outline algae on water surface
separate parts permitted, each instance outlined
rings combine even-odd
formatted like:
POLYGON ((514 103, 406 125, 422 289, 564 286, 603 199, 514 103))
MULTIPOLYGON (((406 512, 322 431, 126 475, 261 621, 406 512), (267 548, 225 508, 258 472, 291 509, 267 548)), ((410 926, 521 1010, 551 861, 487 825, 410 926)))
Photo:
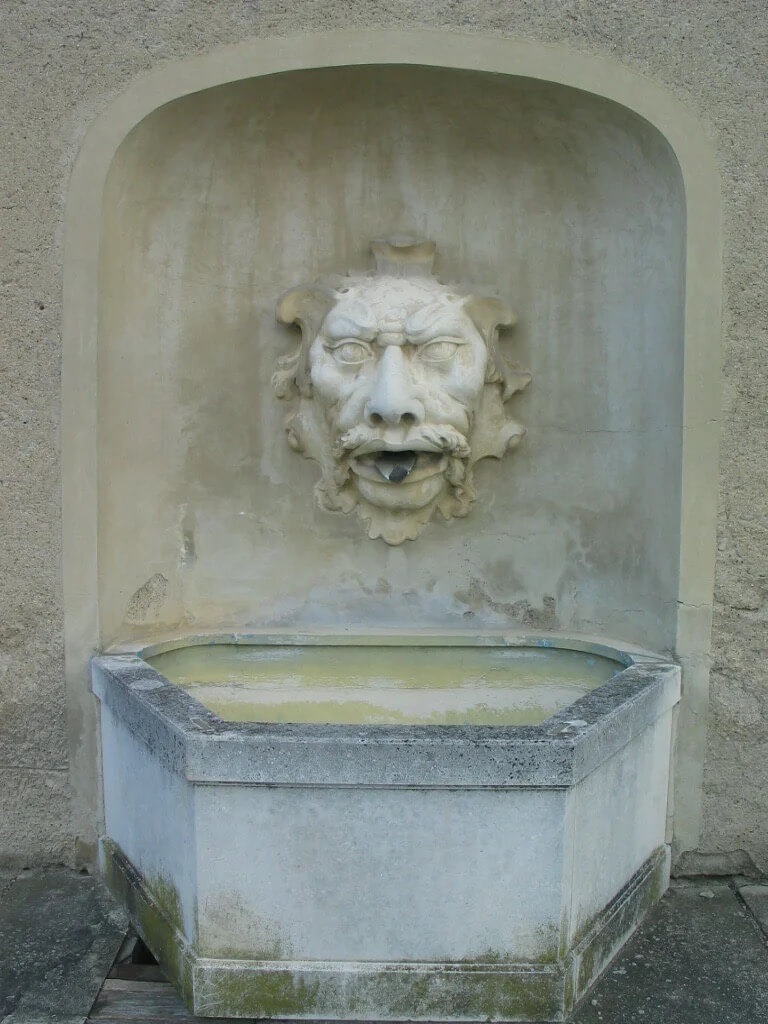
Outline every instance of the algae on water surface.
POLYGON ((344 724, 437 724, 536 725, 600 685, 624 666, 608 658, 579 651, 543 648, 429 646, 243 645, 216 644, 185 647, 148 657, 152 666, 227 721, 247 721, 344 724))

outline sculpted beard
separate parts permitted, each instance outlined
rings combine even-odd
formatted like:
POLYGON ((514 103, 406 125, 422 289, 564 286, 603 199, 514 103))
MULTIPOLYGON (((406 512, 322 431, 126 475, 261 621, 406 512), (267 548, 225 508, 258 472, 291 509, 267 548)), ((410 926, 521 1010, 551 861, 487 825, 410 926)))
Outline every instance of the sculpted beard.
POLYGON ((411 429, 401 443, 396 445, 381 436, 380 432, 364 424, 359 424, 339 435, 331 445, 333 464, 321 483, 325 506, 332 510, 348 511, 365 496, 359 494, 356 478, 377 479, 407 489, 409 485, 440 475, 445 485, 425 501, 414 501, 414 507, 431 507, 436 502, 446 516, 466 516, 475 497, 471 476, 471 449, 466 436, 450 424, 427 424, 411 429))

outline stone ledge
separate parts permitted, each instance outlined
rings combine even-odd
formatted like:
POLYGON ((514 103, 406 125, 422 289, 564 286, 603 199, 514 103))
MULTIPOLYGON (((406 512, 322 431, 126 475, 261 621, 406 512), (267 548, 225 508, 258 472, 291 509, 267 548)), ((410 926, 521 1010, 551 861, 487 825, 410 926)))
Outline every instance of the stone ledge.
POLYGON ((615 658, 631 663, 606 683, 537 726, 505 727, 481 726, 405 726, 287 725, 225 722, 134 654, 96 656, 92 661, 92 689, 97 696, 166 768, 194 782, 296 785, 516 788, 528 786, 562 788, 575 785, 672 707, 680 696, 680 668, 659 658, 616 651, 615 658))

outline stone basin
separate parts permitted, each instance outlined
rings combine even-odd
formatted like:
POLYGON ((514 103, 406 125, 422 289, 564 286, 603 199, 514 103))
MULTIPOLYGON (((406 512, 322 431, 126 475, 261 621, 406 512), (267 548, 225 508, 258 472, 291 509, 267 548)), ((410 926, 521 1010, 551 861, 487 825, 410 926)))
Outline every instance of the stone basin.
POLYGON ((93 658, 92 686, 101 703, 105 822, 102 852, 105 875, 132 912, 135 925, 196 1014, 206 1016, 318 1019, 562 1021, 623 944, 669 881, 666 818, 672 719, 680 688, 679 667, 651 653, 582 639, 544 636, 438 634, 433 636, 243 636, 188 637, 93 658))

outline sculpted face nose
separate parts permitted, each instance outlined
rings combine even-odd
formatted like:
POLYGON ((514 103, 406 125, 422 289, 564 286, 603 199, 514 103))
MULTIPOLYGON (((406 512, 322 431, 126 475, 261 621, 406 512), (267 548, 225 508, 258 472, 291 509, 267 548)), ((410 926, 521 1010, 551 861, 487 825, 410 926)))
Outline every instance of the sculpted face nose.
POLYGON ((423 405, 415 396, 410 372, 402 348, 396 345, 388 345, 384 349, 364 412, 366 422, 371 426, 401 426, 406 427, 422 423, 425 414, 423 405))

